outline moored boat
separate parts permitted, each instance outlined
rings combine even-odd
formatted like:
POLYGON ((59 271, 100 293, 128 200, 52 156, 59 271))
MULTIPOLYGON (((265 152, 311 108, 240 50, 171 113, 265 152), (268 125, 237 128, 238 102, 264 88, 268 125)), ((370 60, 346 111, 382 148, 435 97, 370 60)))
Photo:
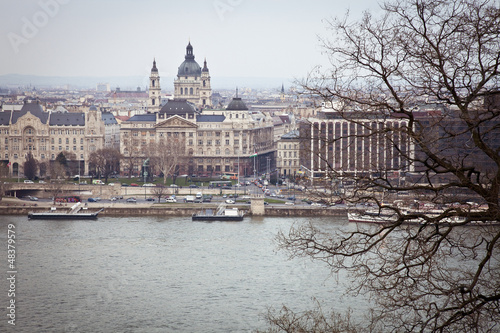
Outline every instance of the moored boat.
POLYGON ((28 212, 28 219, 51 219, 62 220, 85 219, 97 219, 98 214, 104 209, 96 211, 91 212, 81 206, 81 201, 71 207, 69 211, 63 210, 59 210, 58 211, 56 207, 52 207, 50 211, 44 212, 28 212))
POLYGON ((244 217, 244 213, 237 208, 236 207, 232 208, 227 208, 225 204, 221 203, 217 208, 217 209, 214 213, 213 209, 205 209, 201 211, 192 215, 192 220, 195 221, 242 221, 244 217))

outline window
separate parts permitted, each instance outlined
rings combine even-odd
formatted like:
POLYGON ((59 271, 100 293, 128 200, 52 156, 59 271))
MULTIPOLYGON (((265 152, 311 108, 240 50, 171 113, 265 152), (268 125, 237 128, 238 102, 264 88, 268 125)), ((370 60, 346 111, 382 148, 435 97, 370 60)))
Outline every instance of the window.
POLYGON ((230 141, 228 138, 226 141, 225 139, 225 144, 227 145, 231 144, 229 143, 230 141))
POLYGON ((191 138, 188 142, 188 145, 193 145, 193 141, 191 138))
POLYGON ((234 140, 234 145, 239 145, 239 140, 235 139, 237 140, 234 140))
POLYGON ((80 140, 80 144, 83 144, 84 141, 82 137, 80 140))
POLYGON ((218 147, 216 150, 216 155, 220 155, 220 150, 218 147))
POLYGON ((212 145, 212 140, 207 140, 207 145, 212 145))
POLYGON ((41 159, 45 159, 45 154, 41 154, 41 159))
POLYGON ((225 149, 225 155, 230 155, 230 149, 225 149))
POLYGON ((84 146, 80 146, 80 150, 83 151, 84 150, 84 146))
POLYGON ((62 138, 59 138, 58 143, 61 144, 62 144, 62 138))
POLYGON ((66 138, 66 144, 69 144, 69 138, 66 138))
POLYGON ((199 140, 198 143, 199 145, 203 145, 203 140, 199 140))
POLYGON ((77 147, 75 146, 73 146, 73 151, 76 151, 77 149, 77 147))

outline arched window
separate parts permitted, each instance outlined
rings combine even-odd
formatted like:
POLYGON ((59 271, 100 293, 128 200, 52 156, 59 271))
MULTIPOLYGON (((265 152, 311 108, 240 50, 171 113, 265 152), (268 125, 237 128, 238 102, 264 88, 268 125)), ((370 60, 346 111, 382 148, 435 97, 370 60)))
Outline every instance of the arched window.
POLYGON ((190 95, 193 95, 193 88, 190 88, 190 95))
POLYGON ((225 149, 225 155, 230 155, 230 150, 229 149, 225 149))
POLYGON ((204 79, 203 81, 203 87, 207 86, 206 85, 206 81, 204 79))
POLYGON ((154 107, 155 103, 155 99, 152 99, 152 104, 154 107))
POLYGON ((155 87, 155 81, 153 78, 152 83, 152 87, 155 87))
POLYGON ((183 88, 181 86, 180 91, 181 96, 183 93, 183 88))

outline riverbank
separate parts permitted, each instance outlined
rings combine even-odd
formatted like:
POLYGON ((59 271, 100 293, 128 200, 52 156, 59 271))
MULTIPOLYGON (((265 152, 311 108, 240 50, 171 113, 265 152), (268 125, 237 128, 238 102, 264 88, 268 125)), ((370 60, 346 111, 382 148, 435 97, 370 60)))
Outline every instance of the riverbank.
MULTIPOLYGON (((217 208, 217 203, 206 204, 180 203, 171 204, 161 203, 135 203, 113 202, 101 202, 94 203, 87 203, 87 207, 92 210, 104 209, 98 216, 126 217, 127 216, 192 216, 192 214, 197 213, 203 208, 217 208)), ((329 207, 297 206, 271 205, 265 205, 264 216, 275 217, 308 217, 327 216, 348 217, 345 208, 329 207)), ((51 202, 43 202, 27 201, 14 198, 3 198, 0 202, 0 215, 26 215, 30 212, 40 212, 47 211, 53 206, 51 202)), ((230 207, 237 207, 247 215, 251 217, 250 206, 242 204, 235 204, 230 207)), ((58 210, 69 210, 71 204, 56 205, 58 210)))

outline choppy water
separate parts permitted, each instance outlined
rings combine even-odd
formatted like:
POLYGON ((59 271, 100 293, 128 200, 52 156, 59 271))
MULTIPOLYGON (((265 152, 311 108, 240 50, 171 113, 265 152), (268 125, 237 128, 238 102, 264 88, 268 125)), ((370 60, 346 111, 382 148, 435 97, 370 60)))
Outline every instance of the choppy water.
MULTIPOLYGON (((262 317, 269 307, 280 308, 283 303, 298 311, 313 307, 313 296, 326 308, 363 307, 359 302, 339 298, 343 292, 342 285, 329 275, 329 270, 321 263, 303 259, 288 260, 285 252, 277 251, 274 239, 279 230, 288 230, 293 223, 305 223, 307 219, 272 218, 248 219, 239 223, 213 223, 193 222, 188 218, 113 218, 101 217, 96 221, 28 221, 26 217, 1 216, 0 225, 0 257, 6 258, 1 266, 0 303, 2 310, 0 330, 11 329, 16 332, 247 332, 267 326, 262 317), (16 328, 7 323, 8 289, 7 226, 10 222, 16 226, 16 328)), ((342 228, 343 222, 334 218, 314 218, 314 224, 324 229, 342 228)))

